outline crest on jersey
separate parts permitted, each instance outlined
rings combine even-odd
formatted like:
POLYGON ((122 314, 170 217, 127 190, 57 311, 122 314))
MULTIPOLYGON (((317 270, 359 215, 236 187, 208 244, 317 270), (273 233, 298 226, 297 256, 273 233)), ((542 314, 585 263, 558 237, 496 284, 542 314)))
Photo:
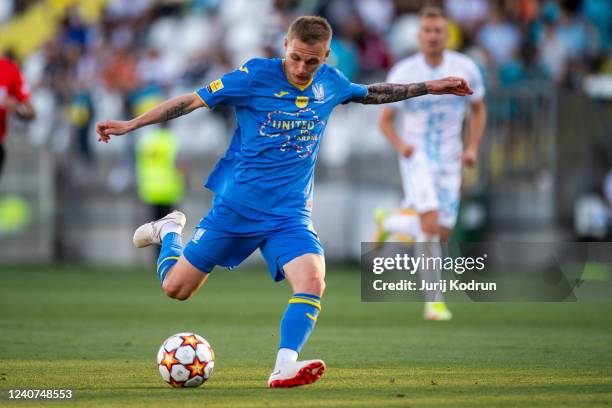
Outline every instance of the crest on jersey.
POLYGON ((308 105, 309 99, 307 96, 298 96, 295 101, 296 106, 299 108, 304 108, 308 105))
POLYGON ((316 100, 319 101, 323 101, 325 97, 325 94, 323 85, 319 83, 313 85, 312 89, 316 100))

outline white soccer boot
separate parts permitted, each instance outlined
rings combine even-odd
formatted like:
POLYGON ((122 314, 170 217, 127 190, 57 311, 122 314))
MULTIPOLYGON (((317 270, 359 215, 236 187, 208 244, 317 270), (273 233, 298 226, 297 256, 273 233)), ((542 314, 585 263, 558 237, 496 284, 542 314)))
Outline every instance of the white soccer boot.
POLYGON ((448 321, 452 319, 452 314, 444 302, 425 302, 424 318, 425 320, 440 321, 448 321))
POLYGON ((326 367, 325 363, 321 360, 308 360, 286 363, 270 375, 268 382, 268 386, 271 388, 287 388, 304 385, 311 384, 318 380, 324 372, 326 367))
POLYGON ((134 246, 137 248, 142 248, 154 244, 161 245, 161 232, 162 226, 169 222, 173 222, 179 225, 181 230, 184 226, 186 222, 186 217, 181 211, 174 211, 160 219, 146 223, 137 228, 134 234, 133 239, 134 246))

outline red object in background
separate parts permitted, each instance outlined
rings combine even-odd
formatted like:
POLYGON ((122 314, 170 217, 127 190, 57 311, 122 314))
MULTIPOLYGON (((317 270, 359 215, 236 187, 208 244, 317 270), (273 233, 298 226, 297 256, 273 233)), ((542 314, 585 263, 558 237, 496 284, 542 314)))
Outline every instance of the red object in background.
POLYGON ((110 89, 118 91, 125 94, 135 90, 139 84, 139 79, 137 71, 137 62, 132 53, 127 50, 122 50, 112 56, 110 60, 103 70, 103 74, 106 86, 110 89))
POLYGON ((29 100, 30 96, 30 90, 17 65, 11 60, 4 58, 0 58, 0 142, 1 144, 5 136, 6 128, 7 105, 10 97, 14 98, 18 102, 25 102, 29 100))
POLYGON ((531 22, 538 18, 540 10, 540 3, 536 0, 519 0, 517 8, 518 8, 518 13, 521 20, 525 22, 531 22))
POLYGON ((359 55, 360 59, 361 69, 375 71, 387 71, 392 67, 393 59, 388 49, 385 41, 383 37, 377 33, 369 32, 358 44, 359 55))

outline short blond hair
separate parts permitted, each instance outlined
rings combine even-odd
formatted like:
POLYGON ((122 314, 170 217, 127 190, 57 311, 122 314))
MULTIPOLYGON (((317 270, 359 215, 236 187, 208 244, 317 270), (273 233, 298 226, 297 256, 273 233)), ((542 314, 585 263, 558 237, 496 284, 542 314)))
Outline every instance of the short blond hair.
POLYGON ((446 19, 446 16, 444 12, 441 8, 433 6, 426 6, 421 10, 420 15, 421 18, 441 18, 446 19))

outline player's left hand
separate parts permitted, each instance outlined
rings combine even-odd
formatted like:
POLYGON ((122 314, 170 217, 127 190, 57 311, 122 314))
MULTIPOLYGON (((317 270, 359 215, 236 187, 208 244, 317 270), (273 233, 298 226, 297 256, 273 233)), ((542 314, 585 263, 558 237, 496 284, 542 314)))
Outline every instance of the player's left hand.
POLYGON ((444 94, 451 94, 459 96, 465 96, 470 95, 474 92, 465 79, 457 77, 446 77, 446 78, 426 82, 427 89, 429 94, 439 95, 444 94))
POLYGON ((469 167, 474 167, 477 162, 477 157, 478 155, 476 151, 472 149, 466 149, 463 153, 461 158, 463 164, 469 167))

